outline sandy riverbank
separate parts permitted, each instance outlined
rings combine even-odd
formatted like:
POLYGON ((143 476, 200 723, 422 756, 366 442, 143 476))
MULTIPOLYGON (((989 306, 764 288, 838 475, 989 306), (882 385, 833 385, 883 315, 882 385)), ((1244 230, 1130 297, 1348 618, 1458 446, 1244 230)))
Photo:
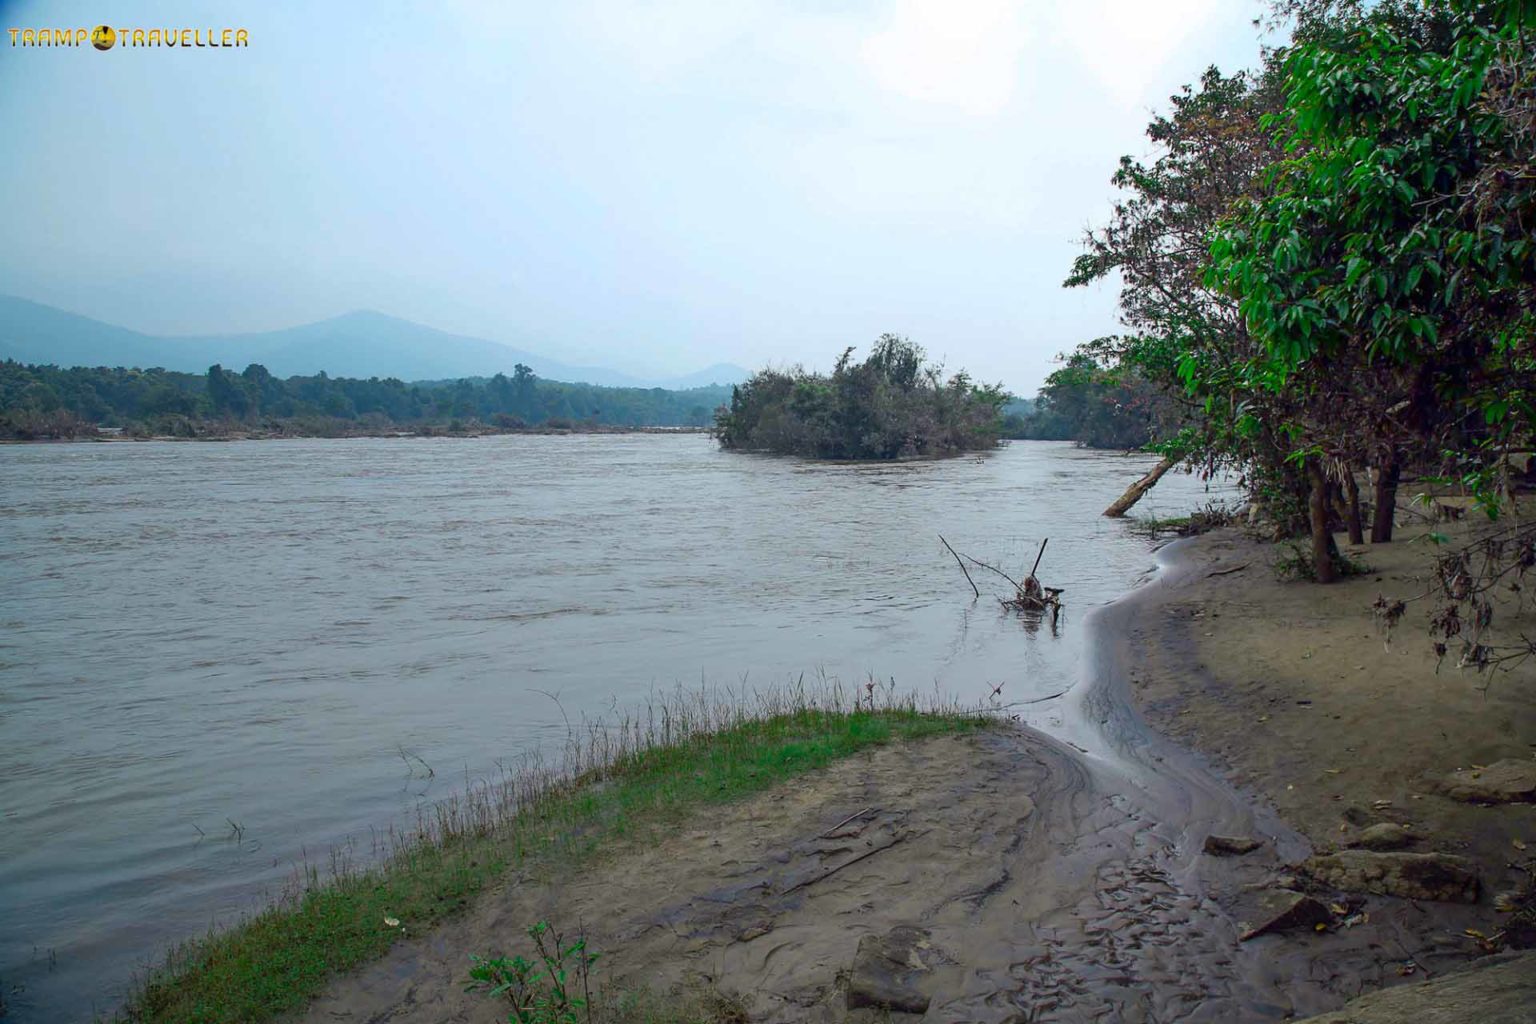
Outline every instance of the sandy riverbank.
POLYGON ((926 1020, 1285 1020, 1325 1011, 1380 988, 1446 977, 1479 957, 1464 928, 1493 929, 1491 897, 1531 807, 1477 808, 1417 792, 1413 773, 1519 753, 1532 721, 1514 680, 1447 700, 1415 673, 1410 620, 1389 656, 1368 621, 1350 617, 1372 577, 1329 591, 1274 583, 1257 547, 1224 533, 1179 548, 1180 565, 1134 596, 1098 613, 1093 668, 1062 709, 1062 740, 1015 726, 876 749, 760 796, 701 815, 658 845, 614 847, 578 873, 554 871, 510 879, 465 915, 428 934, 400 941, 380 963, 338 980, 302 1016, 307 1021, 501 1020, 504 1007, 464 990, 470 954, 518 953, 526 926, 544 919, 583 933, 602 957, 599 981, 612 990, 721 993, 756 1021, 884 1020, 890 1011, 857 1006, 882 987, 926 1020), (1422 847, 1474 855, 1488 884, 1480 904, 1428 903, 1374 896, 1349 897, 1327 924, 1240 940, 1255 919, 1254 902, 1312 848, 1326 849, 1370 821, 1404 821, 1423 834, 1422 847), (1176 744, 1146 730, 1125 700, 1131 688, 1153 723, 1209 754, 1240 785, 1232 787, 1176 744), (1247 857, 1212 857, 1201 850, 1211 833, 1251 835, 1263 844, 1247 857), (1312 842, 1265 809, 1267 800, 1312 842), (1246 571, 1210 576, 1248 560, 1246 571), (895 948, 899 964, 873 954, 895 948))
POLYGON ((1320 936, 1280 934, 1241 944, 1238 904, 1277 869, 1272 850, 1229 861, 1191 851, 1192 837, 1069 747, 1026 730, 1007 727, 883 748, 847 760, 764 795, 700 817, 659 845, 617 848, 582 873, 518 877, 464 916, 424 937, 402 941, 378 964, 335 982, 301 1019, 314 1022, 410 1020, 486 1022, 505 1019, 504 1006, 464 990, 470 952, 515 954, 528 923, 546 920, 581 931, 602 955, 600 981, 609 989, 663 993, 720 992, 752 1020, 810 1022, 922 1019, 937 1021, 1206 1021, 1281 1020, 1333 1007, 1382 983, 1384 929, 1371 926, 1320 936), (860 957, 868 941, 905 942, 898 962, 916 973, 860 957), (854 1003, 883 987, 912 1017, 854 1003))
MULTIPOLYGON (((1135 654, 1130 683, 1138 706, 1154 729, 1208 756, 1235 784, 1258 794, 1322 851, 1349 844, 1373 823, 1401 823, 1419 838, 1408 848, 1466 856, 1475 862, 1484 884, 1483 906, 1525 877, 1511 865, 1536 855, 1536 804, 1518 802, 1485 807, 1441 794, 1435 777, 1508 759, 1529 762, 1536 753, 1536 665, 1482 675, 1455 667, 1453 655, 1438 665, 1427 630, 1432 601, 1411 599, 1427 590, 1431 566, 1422 528, 1402 530, 1399 542, 1348 550, 1374 570, 1327 587, 1279 580, 1271 564, 1288 551, 1231 528, 1179 543, 1166 584, 1148 595, 1149 609, 1129 641, 1135 654), (1378 597, 1409 600, 1408 611, 1388 641, 1370 609, 1378 597)), ((1505 628, 1532 631, 1536 616, 1530 610, 1505 628)), ((1482 931, 1497 931, 1501 920, 1490 912, 1482 931)))

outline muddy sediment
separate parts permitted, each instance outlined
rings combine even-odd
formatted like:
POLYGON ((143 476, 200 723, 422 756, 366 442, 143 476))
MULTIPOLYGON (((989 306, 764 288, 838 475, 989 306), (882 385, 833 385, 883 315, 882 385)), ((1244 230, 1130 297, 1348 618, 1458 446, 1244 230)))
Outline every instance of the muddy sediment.
POLYGON ((1475 920, 1476 908, 1370 897, 1350 904, 1351 926, 1276 932, 1241 941, 1255 898, 1313 845, 1199 757, 1149 731, 1129 701, 1130 677, 1182 569, 1171 567, 1148 588, 1091 616, 1091 655, 1085 679, 1063 700, 995 730, 874 750, 750 801, 704 812, 687 828, 651 848, 616 848, 575 875, 517 878, 458 921, 397 945, 384 961, 335 983, 307 1012, 309 1021, 500 1020, 502 1006, 463 990, 470 953, 514 952, 527 925, 543 919, 582 931, 601 954, 601 981, 612 988, 661 991, 698 982, 742 998, 755 1020, 828 1021, 883 1015, 849 998, 850 972, 868 937, 920 945, 919 966, 886 979, 866 963, 853 983, 906 985, 924 1019, 950 1021, 1187 1021, 1278 1020, 1331 1010, 1359 994, 1468 961, 1460 930, 1475 920), (1261 840, 1252 852, 1226 857, 1203 852, 1210 834, 1261 840))

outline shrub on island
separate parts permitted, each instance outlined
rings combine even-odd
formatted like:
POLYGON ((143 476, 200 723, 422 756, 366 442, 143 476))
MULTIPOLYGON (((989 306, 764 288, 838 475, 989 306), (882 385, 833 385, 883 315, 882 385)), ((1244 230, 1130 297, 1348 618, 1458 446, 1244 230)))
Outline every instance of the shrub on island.
POLYGON ((853 363, 851 346, 843 352, 830 376, 797 368, 785 371, 764 368, 733 390, 731 404, 716 411, 716 435, 723 449, 761 451, 827 459, 878 460, 945 455, 996 447, 1002 430, 1002 406, 1008 397, 1000 385, 979 385, 962 370, 945 379, 942 366, 926 364, 924 349, 900 336, 883 334, 862 363, 853 363))

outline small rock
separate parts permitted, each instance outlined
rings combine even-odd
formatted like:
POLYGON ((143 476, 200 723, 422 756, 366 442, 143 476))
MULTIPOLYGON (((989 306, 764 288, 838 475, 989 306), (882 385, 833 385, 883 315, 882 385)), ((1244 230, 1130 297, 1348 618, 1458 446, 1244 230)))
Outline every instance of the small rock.
POLYGON ((1221 857, 1246 855, 1264 845, 1261 840, 1248 837, 1233 837, 1213 835, 1208 835, 1204 843, 1203 852, 1208 855, 1221 857))
POLYGON ((750 923, 743 927, 737 937, 737 941, 748 942, 768 934, 774 929, 774 922, 770 920, 758 920, 750 923))
POLYGON ((1483 768, 1469 768, 1452 772, 1433 780, 1436 789, 1450 798, 1467 803, 1494 804, 1522 802, 1536 802, 1536 760, 1507 758, 1483 768))
POLYGON ((937 957, 929 941, 930 933, 926 930, 908 926, 900 926, 885 935, 866 935, 860 940, 848 983, 847 1008, 851 1010, 866 1007, 916 1014, 926 1013, 931 1001, 931 993, 925 990, 937 957))
POLYGON ((1471 863, 1462 857, 1437 853, 1375 852, 1356 849, 1310 858, 1301 865, 1303 872, 1322 884, 1347 892, 1365 892, 1405 898, 1449 902, 1476 903, 1481 885, 1471 863))
POLYGON ((1343 810, 1342 815, 1347 822, 1358 827, 1363 827, 1373 823, 1376 819, 1372 813, 1358 806, 1351 805, 1343 810))
POLYGON ((1377 852, 1401 850, 1411 845, 1418 838, 1415 834, 1400 824, 1387 822, 1372 825, 1365 829, 1347 845, 1377 852))
POLYGON ((1332 922, 1332 915, 1324 904, 1304 894, 1286 889, 1271 888, 1259 891, 1239 905, 1240 940, 1245 942, 1258 936, 1274 932, 1303 928, 1311 928, 1332 922))

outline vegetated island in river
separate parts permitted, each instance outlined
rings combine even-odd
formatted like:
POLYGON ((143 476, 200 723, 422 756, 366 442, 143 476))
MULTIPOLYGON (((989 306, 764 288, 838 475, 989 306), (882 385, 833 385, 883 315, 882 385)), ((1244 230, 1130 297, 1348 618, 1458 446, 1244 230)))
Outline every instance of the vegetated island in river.
POLYGON ((942 367, 926 363, 923 348, 895 334, 881 335, 863 362, 853 363, 851 346, 842 353, 829 376, 804 370, 761 370, 732 390, 730 405, 717 411, 715 430, 722 447, 733 450, 770 452, 825 459, 878 460, 945 455, 997 447, 1003 430, 1003 407, 1009 396, 1000 385, 980 385, 961 370, 945 379, 942 367))

